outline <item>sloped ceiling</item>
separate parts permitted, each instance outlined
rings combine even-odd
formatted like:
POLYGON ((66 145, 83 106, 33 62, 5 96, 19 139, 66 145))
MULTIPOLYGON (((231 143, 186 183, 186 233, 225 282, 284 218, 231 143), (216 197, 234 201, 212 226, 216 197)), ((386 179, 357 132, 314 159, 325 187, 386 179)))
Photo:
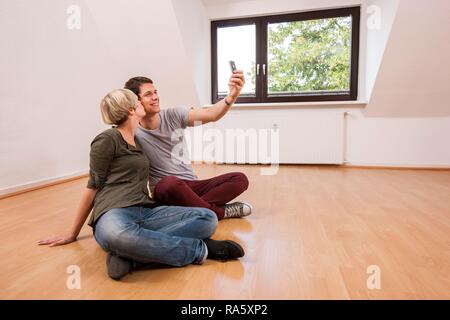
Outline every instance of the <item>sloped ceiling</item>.
POLYGON ((384 117, 446 117, 450 115, 450 1, 446 0, 400 0, 397 12, 378 72, 370 101, 365 111, 365 116, 384 117))

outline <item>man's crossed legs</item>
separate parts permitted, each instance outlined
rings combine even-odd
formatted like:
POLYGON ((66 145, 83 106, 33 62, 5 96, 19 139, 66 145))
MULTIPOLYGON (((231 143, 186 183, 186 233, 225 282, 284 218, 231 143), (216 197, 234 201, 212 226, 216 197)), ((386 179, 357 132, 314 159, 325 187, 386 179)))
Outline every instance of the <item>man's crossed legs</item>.
POLYGON ((173 176, 167 176, 160 180, 155 187, 154 192, 154 197, 157 201, 167 205, 207 208, 215 212, 219 220, 225 218, 244 217, 251 213, 252 208, 249 204, 240 202, 228 203, 248 189, 249 182, 245 174, 238 172, 233 172, 202 180, 186 180, 173 176))

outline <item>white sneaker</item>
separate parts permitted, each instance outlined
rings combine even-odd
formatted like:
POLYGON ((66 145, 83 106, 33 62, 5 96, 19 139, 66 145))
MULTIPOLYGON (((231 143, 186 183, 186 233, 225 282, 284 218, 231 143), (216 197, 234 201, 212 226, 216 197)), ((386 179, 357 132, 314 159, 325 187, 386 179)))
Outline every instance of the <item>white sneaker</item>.
POLYGON ((229 218, 239 218, 247 216, 251 214, 252 212, 252 207, 250 204, 242 202, 233 202, 235 203, 226 204, 225 207, 225 212, 224 219, 229 218))

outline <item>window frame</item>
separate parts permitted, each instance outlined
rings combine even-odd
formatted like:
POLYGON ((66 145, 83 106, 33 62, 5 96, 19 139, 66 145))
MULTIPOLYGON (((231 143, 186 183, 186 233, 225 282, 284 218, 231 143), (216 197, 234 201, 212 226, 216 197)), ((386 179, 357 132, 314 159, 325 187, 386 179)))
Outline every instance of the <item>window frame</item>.
POLYGON ((216 103, 225 96, 218 96, 217 69, 217 29, 223 27, 231 27, 243 25, 255 24, 256 32, 256 41, 255 45, 256 53, 256 64, 266 65, 266 71, 268 66, 267 47, 267 30, 270 23, 288 22, 341 17, 352 15, 351 43, 350 78, 350 86, 349 90, 339 94, 334 93, 326 94, 305 93, 287 96, 268 96, 267 79, 268 71, 265 75, 261 72, 256 78, 255 89, 255 96, 248 96, 242 95, 237 99, 236 103, 264 103, 297 102, 334 101, 352 101, 357 100, 358 92, 359 42, 360 44, 360 6, 342 8, 312 11, 244 18, 211 21, 211 90, 212 103, 216 103))

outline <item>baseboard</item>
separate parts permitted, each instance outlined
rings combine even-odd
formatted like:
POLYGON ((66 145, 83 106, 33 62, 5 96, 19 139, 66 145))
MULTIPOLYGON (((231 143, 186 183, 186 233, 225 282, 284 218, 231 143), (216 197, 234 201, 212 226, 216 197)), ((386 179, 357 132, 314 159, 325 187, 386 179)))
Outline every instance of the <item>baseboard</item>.
MULTIPOLYGON (((290 163, 279 163, 280 166, 316 166, 327 167, 325 166, 336 167, 360 168, 367 169, 397 169, 420 170, 450 170, 450 166, 442 165, 420 165, 398 164, 390 164, 368 163, 358 163, 346 162, 343 164, 318 164, 310 163, 312 164, 290 163)), ((211 164, 216 165, 236 165, 243 166, 241 165, 252 166, 266 166, 271 164, 262 164, 258 163, 254 164, 242 163, 223 163, 199 161, 192 161, 191 164, 195 166, 196 165, 207 165, 211 164)))
POLYGON ((392 169, 423 170, 450 170, 450 165, 437 165, 423 164, 425 165, 419 164, 400 164, 366 163, 360 163, 346 162, 341 166, 346 167, 352 168, 373 169, 392 169))
POLYGON ((23 193, 55 185, 87 177, 88 175, 88 170, 83 170, 70 174, 44 179, 35 181, 20 185, 18 185, 2 189, 0 189, 0 199, 2 199, 13 196, 23 193))

